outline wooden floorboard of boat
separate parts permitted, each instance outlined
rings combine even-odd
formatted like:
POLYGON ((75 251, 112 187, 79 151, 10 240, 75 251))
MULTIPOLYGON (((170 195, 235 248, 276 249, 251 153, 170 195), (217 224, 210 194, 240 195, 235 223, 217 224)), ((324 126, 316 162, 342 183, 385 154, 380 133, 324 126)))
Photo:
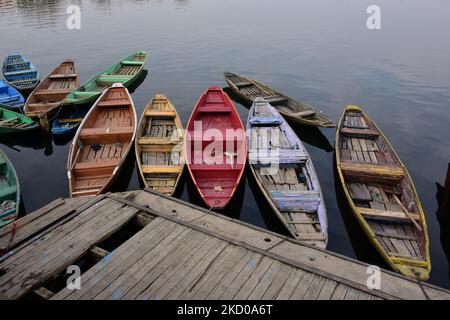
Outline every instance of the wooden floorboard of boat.
POLYGON ((396 155, 378 129, 365 114, 358 110, 345 112, 341 120, 339 143, 338 147, 342 161, 340 165, 344 175, 347 189, 357 209, 375 234, 375 238, 386 254, 392 258, 400 258, 426 262, 427 257, 424 247, 424 236, 422 228, 421 217, 418 212, 416 200, 410 198, 412 185, 405 179, 409 179, 405 173, 396 155), (369 130, 378 134, 365 135, 369 130))
POLYGON ((142 116, 139 124, 138 135, 135 148, 138 165, 145 186, 151 188, 156 191, 171 194, 175 191, 177 183, 182 172, 184 161, 179 130, 182 130, 181 120, 176 112, 175 108, 165 96, 161 94, 157 94, 150 102, 145 109, 142 116))

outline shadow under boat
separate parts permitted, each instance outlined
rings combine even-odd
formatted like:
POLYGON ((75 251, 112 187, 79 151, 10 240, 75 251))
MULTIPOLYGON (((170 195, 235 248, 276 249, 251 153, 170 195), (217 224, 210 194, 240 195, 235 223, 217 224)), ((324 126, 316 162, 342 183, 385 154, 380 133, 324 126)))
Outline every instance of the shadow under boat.
POLYGON ((436 197, 438 204, 438 209, 436 213, 437 219, 439 223, 440 227, 440 238, 441 244, 448 261, 449 267, 449 278, 450 276, 450 164, 449 162, 447 174, 444 187, 436 181, 437 192, 436 193, 436 197))
POLYGON ((122 165, 122 167, 118 174, 118 176, 111 186, 109 192, 122 192, 127 191, 134 173, 136 164, 134 150, 130 150, 130 151, 126 159, 122 165))
POLYGON ((333 161, 333 171, 337 205, 341 213, 344 224, 346 230, 355 253, 358 260, 389 270, 391 269, 371 243, 356 219, 348 202, 340 180, 336 165, 336 155, 334 152, 333 161))
POLYGON ((44 149, 44 153, 48 156, 53 154, 53 148, 52 139, 51 135, 38 129, 32 131, 14 134, 0 135, 0 143, 18 152, 21 150, 16 147, 28 148, 36 150, 44 149))
MULTIPOLYGON (((319 128, 310 126, 304 126, 297 124, 288 121, 291 127, 300 139, 303 142, 310 145, 323 150, 327 152, 333 152, 334 148, 333 147, 326 136, 322 132, 319 128)), ((252 105, 250 104, 240 97, 229 87, 222 88, 233 101, 240 104, 249 109, 252 105)))

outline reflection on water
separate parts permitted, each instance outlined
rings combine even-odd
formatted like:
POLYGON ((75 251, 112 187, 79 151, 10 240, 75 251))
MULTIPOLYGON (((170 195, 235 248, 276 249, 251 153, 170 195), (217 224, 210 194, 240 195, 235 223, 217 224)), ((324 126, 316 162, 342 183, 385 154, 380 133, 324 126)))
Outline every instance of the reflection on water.
POLYGON ((11 21, 18 17, 25 25, 37 28, 46 28, 55 26, 63 15, 65 14, 65 8, 63 5, 64 1, 54 0, 37 0, 33 1, 23 0, 11 0, 9 1, 2 1, 5 3, 0 3, 0 17, 4 15, 9 17, 7 18, 11 21), (18 15, 15 17, 14 14, 18 15))
POLYGON ((21 152, 21 149, 18 147, 24 148, 28 148, 36 150, 44 149, 44 154, 48 156, 52 154, 53 150, 52 145, 52 139, 51 135, 46 134, 39 131, 40 130, 36 130, 32 132, 24 132, 19 134, 7 135, 0 135, 0 144, 1 144, 17 152, 21 152))
MULTIPOLYGON (((440 181, 450 159, 450 114, 448 110, 450 98, 450 44, 447 40, 450 17, 450 1, 425 1, 417 0, 403 1, 377 0, 382 10, 382 31, 369 31, 366 27, 366 11, 369 1, 263 0, 84 0, 34 1, 4 0, 0 2, 0 58, 12 51, 19 51, 31 58, 43 75, 48 74, 59 62, 69 58, 76 59, 82 82, 134 51, 145 50, 149 53, 148 75, 144 75, 132 96, 139 116, 155 92, 163 92, 171 99, 185 125, 199 96, 210 86, 226 86, 222 75, 225 70, 233 70, 264 81, 292 98, 317 106, 336 122, 346 104, 359 104, 380 125, 412 175, 422 202, 429 228, 432 269, 430 282, 450 288, 447 259, 438 234, 445 229, 436 216, 435 181, 440 181), (81 6, 81 30, 66 29, 67 8, 71 3, 81 6)), ((19 175, 24 203, 27 210, 32 211, 59 197, 68 196, 66 165, 71 137, 54 141, 37 131, 24 136, 0 137, 0 146, 12 161, 19 175)), ((370 246, 361 247, 364 238, 357 235, 359 227, 351 225, 352 217, 343 207, 342 197, 336 194, 332 155, 335 133, 333 129, 312 129, 293 126, 295 131, 306 145, 319 175, 329 217, 329 249, 376 263, 369 253, 374 251, 370 246)), ((248 170, 227 215, 283 233, 248 170)), ((140 188, 136 167, 131 161, 120 175, 117 190, 140 188)), ((189 184, 190 177, 185 175, 185 183, 179 192, 181 198, 202 205, 202 201, 195 201, 195 188, 189 184)), ((248 106, 235 99, 239 115, 246 121, 248 106)), ((443 237, 442 245, 449 242, 443 237)))

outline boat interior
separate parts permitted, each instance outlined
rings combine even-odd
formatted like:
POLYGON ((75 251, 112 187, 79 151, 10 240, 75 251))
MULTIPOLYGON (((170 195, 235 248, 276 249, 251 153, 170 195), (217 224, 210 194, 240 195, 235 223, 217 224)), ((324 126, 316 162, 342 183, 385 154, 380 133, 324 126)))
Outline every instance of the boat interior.
POLYGON ((38 72, 30 67, 32 67, 30 62, 26 60, 20 55, 11 55, 6 58, 4 66, 3 73, 4 77, 11 83, 14 85, 23 86, 27 86, 34 85, 38 80, 38 72))
POLYGON ((19 104, 23 103, 22 99, 20 95, 17 91, 13 90, 5 83, 1 81, 0 82, 0 103, 11 105, 12 104, 19 104))
POLYGON ((190 122, 187 129, 189 134, 188 157, 192 174, 195 178, 198 187, 201 191, 204 199, 207 204, 214 207, 220 207, 229 200, 236 187, 236 182, 245 166, 246 159, 245 134, 239 116, 234 110, 231 101, 225 98, 221 90, 210 90, 200 98, 200 101, 192 116, 195 122, 190 122))
POLYGON ((73 62, 68 61, 63 63, 50 75, 40 84, 37 90, 32 95, 26 106, 26 114, 36 114, 46 112, 55 107, 59 106, 64 98, 79 85, 78 74, 76 67, 73 62))
POLYGON ((24 120, 27 119, 19 114, 11 112, 2 108, 0 108, 0 127, 6 127, 14 129, 24 129, 37 126, 38 125, 34 122, 24 120))
POLYGON ((85 91, 92 92, 101 92, 115 83, 124 83, 135 76, 136 74, 140 72, 145 62, 146 54, 142 53, 139 53, 127 60, 123 60, 117 65, 107 73, 101 75, 97 78, 85 88, 85 91))
POLYGON ((8 167, 8 162, 0 153, 0 204, 6 200, 16 201, 16 194, 17 190, 16 183, 16 179, 12 171, 8 167))
POLYGON ((252 100, 254 100, 259 97, 263 97, 280 112, 295 117, 301 117, 307 119, 318 119, 319 117, 316 111, 305 107, 299 102, 289 99, 281 94, 254 80, 249 79, 233 74, 228 73, 226 76, 231 82, 233 82, 238 89, 240 93, 248 97, 252 100))
POLYGON ((178 179, 182 171, 182 152, 183 134, 182 130, 181 123, 174 109, 166 97, 158 94, 152 101, 150 105, 145 111, 143 122, 139 128, 137 145, 141 163, 141 168, 144 178, 146 187, 165 194, 173 194, 178 179))
POLYGON ((342 124, 340 144, 341 162, 341 167, 348 191, 356 206, 360 211, 365 221, 373 230, 380 245, 389 256, 405 259, 425 260, 425 242, 422 223, 412 187, 410 181, 397 157, 390 147, 370 120, 362 113, 358 111, 353 111, 345 113, 342 124))
POLYGON ((257 176, 266 192, 270 197, 288 228, 297 238, 313 244, 321 241, 325 241, 325 237, 321 233, 321 226, 318 213, 321 200, 316 177, 311 177, 312 168, 309 164, 308 156, 300 147, 297 139, 287 126, 284 120, 280 122, 278 117, 275 117, 268 107, 266 103, 257 101, 254 105, 252 114, 249 120, 251 125, 250 140, 250 160, 257 176), (258 152, 265 159, 271 159, 275 161, 265 164, 255 160, 258 152))
POLYGON ((72 195, 75 196, 96 194, 101 191, 109 181, 111 177, 126 155, 128 151, 130 142, 134 133, 135 121, 133 107, 126 91, 121 87, 111 88, 96 105, 86 119, 78 137, 76 149, 71 152, 75 158, 71 161, 72 167, 72 195))

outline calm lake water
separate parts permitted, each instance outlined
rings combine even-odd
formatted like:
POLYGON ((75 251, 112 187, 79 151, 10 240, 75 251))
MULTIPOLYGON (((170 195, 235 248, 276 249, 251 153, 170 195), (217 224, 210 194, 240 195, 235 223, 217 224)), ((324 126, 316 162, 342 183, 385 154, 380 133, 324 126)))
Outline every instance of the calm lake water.
MULTIPOLYGON (((132 95, 139 115, 154 93, 163 92, 173 101, 185 125, 197 98, 211 85, 227 86, 221 74, 226 70, 253 77, 288 95, 316 106, 337 121, 346 104, 359 104, 378 123, 408 168, 422 201, 429 229, 432 269, 430 283, 450 288, 448 259, 440 240, 441 228, 437 219, 436 182, 443 183, 450 158, 450 47, 449 40, 450 2, 443 0, 374 1, 356 0, 303 1, 293 0, 211 0, 19 1, 2 0, 0 4, 0 57, 14 51, 28 55, 44 76, 65 59, 72 58, 77 61, 82 81, 137 50, 149 51, 148 75, 132 95), (381 30, 368 30, 366 8, 375 2, 381 7, 381 30), (66 29, 67 7, 72 4, 81 6, 81 30, 66 29)), ((12 138, 0 137, 0 146, 12 160, 20 178, 25 211, 30 212, 59 197, 68 197, 66 163, 70 140, 57 142, 36 132, 30 136, 12 138)), ((298 132, 313 158, 325 194, 329 223, 329 250, 374 263, 379 263, 346 207, 335 179, 333 156, 335 129, 326 129, 318 131, 299 128, 298 132)), ((228 215, 260 226, 279 231, 252 180, 248 174, 245 183, 236 196, 228 215)), ((140 188, 135 166, 131 162, 114 189, 131 190, 140 188)), ((189 184, 183 191, 181 198, 199 203, 189 184)), ((247 118, 247 108, 236 102, 243 120, 247 118)))

